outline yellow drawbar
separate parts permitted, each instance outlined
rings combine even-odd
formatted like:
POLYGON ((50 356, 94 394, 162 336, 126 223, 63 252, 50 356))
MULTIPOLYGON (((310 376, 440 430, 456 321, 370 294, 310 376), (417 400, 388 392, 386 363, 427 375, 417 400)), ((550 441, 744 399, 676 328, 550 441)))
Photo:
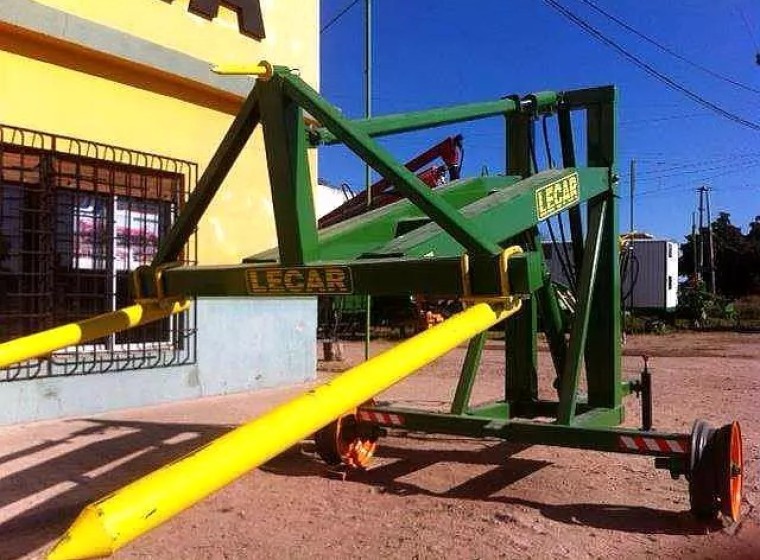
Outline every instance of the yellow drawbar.
POLYGON ((65 325, 16 339, 0 344, 0 369, 12 364, 44 356, 58 350, 73 346, 164 318, 172 314, 186 310, 190 305, 183 300, 164 303, 149 301, 140 303, 82 321, 65 325))
POLYGON ((479 303, 436 326, 355 367, 326 383, 282 405, 174 462, 87 506, 47 556, 48 560, 70 560, 95 558, 109 555, 121 547, 277 455, 347 412, 352 410, 470 338, 517 312, 522 305, 518 298, 509 298, 497 303, 479 303))

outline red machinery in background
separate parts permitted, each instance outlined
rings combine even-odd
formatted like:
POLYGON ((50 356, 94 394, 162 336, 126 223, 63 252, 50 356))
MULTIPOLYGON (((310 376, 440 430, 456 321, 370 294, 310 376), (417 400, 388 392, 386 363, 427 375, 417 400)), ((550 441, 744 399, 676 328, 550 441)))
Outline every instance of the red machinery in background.
MULTIPOLYGON (((443 321, 453 311, 458 311, 457 302, 445 301, 428 301, 423 298, 377 297, 372 308, 373 318, 372 323, 376 325, 387 324, 404 325, 411 319, 414 323, 414 332, 418 332, 443 321)), ((406 163, 406 167, 432 189, 460 178, 464 152, 462 134, 448 137, 406 163), (439 158, 443 163, 430 165, 439 158)), ((361 333, 365 327, 366 297, 346 296, 341 298, 319 297, 318 331, 320 339, 336 341, 341 336, 352 336, 348 333, 361 333)), ((371 199, 367 204, 367 189, 354 196, 318 220, 318 228, 323 229, 375 209, 385 206, 403 198, 390 182, 384 179, 370 185, 371 199)), ((351 190, 348 185, 343 185, 344 193, 351 190)), ((401 326, 401 333, 406 332, 406 327, 401 326)))
MULTIPOLYGON (((463 155, 463 138, 461 134, 447 138, 405 164, 408 170, 415 172, 439 158, 444 164, 432 165, 421 171, 417 175, 424 183, 433 188, 445 183, 447 174, 450 181, 459 179, 463 155)), ((403 197, 388 180, 383 179, 370 186, 371 200, 369 205, 367 201, 367 190, 363 191, 319 219, 317 226, 321 229, 335 224, 373 209, 381 207, 396 201, 403 197)))

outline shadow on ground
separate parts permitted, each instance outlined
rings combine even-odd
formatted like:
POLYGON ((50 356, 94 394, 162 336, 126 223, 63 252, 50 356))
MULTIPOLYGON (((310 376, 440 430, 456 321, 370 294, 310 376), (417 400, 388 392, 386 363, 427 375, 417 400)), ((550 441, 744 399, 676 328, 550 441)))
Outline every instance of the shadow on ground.
MULTIPOLYGON (((64 532, 85 505, 182 456, 227 432, 229 427, 214 425, 88 420, 92 424, 64 439, 45 442, 0 457, 0 464, 54 448, 75 445, 79 437, 102 437, 0 479, 0 509, 22 500, 39 498, 31 507, 0 524, 0 560, 15 560, 51 542, 64 532), (61 484, 70 487, 47 498, 61 484)), ((366 471, 345 473, 347 480, 377 487, 381 492, 399 495, 425 495, 437 498, 487 501, 533 508, 547 518, 561 523, 644 534, 703 534, 706 527, 694 521, 689 514, 643 507, 591 503, 551 504, 498 495, 503 489, 549 465, 546 461, 514 457, 527 446, 499 443, 478 448, 460 449, 425 449, 380 445, 377 456, 386 463, 366 471), (493 465, 492 469, 444 492, 437 493, 400 479, 439 462, 493 465)), ((303 442, 268 462, 261 470, 284 476, 333 477, 339 474, 327 468, 316 456, 312 442, 303 442)), ((451 444, 450 439, 442 438, 439 442, 451 444)))
POLYGON ((0 523, 0 560, 15 560, 49 543, 64 532, 85 505, 182 456, 228 431, 227 427, 210 425, 115 421, 90 419, 91 425, 63 439, 44 442, 0 457, 0 464, 57 447, 63 448, 76 444, 78 438, 103 436, 98 439, 14 473, 0 479, 0 508, 6 507, 21 500, 54 492, 56 486, 74 483, 71 487, 37 503, 21 513, 0 523))
MULTIPOLYGON (((509 443, 501 443, 478 449, 418 449, 380 444, 376 457, 391 461, 363 472, 353 471, 344 474, 347 480, 379 487, 380 492, 403 496, 422 495, 445 499, 459 499, 492 502, 535 509, 545 518, 564 524, 642 534, 686 535, 701 534, 721 527, 708 527, 691 516, 687 511, 679 512, 639 506, 593 503, 554 504, 497 495, 504 489, 549 465, 547 461, 528 459, 514 456, 528 447, 509 443), (492 469, 444 492, 433 492, 408 481, 407 476, 440 462, 485 465, 493 465, 492 469)), ((261 468, 271 473, 289 476, 337 476, 336 471, 331 471, 316 458, 312 444, 303 444, 282 454, 261 468), (310 462, 305 456, 314 458, 310 462)), ((505 511, 504 520, 508 521, 510 517, 505 511)))

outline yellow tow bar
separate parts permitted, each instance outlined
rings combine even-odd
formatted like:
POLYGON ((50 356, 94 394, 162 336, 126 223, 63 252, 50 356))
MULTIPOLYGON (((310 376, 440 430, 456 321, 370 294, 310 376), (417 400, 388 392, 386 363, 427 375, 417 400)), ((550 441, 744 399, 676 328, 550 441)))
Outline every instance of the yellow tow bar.
POLYGON ((347 412, 354 409, 455 347, 518 311, 522 305, 518 298, 508 298, 497 303, 479 303, 436 326, 351 369, 345 373, 217 439, 213 442, 170 464, 87 506, 47 556, 48 560, 67 560, 95 558, 109 555, 139 536, 157 526, 307 437, 347 412))
POLYGON ((76 323, 72 323, 16 339, 0 344, 0 368, 24 361, 45 356, 62 349, 98 339, 111 334, 165 318, 170 315, 184 311, 189 307, 189 303, 184 300, 166 302, 146 301, 76 323))

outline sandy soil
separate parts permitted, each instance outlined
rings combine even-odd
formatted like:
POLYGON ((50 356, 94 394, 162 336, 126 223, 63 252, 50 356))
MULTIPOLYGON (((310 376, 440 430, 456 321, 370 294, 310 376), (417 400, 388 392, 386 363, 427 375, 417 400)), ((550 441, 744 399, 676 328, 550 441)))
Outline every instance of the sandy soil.
MULTIPOLYGON (((738 418, 744 430, 746 467, 744 517, 740 525, 704 527, 689 517, 686 482, 654 469, 650 459, 536 446, 525 448, 499 442, 395 433, 382 440, 374 468, 342 479, 315 459, 311 442, 302 443, 117 553, 116 559, 387 558, 413 559, 596 558, 760 559, 760 477, 760 335, 724 334, 685 334, 630 338, 625 348, 624 371, 633 377, 640 368, 642 352, 649 354, 655 377, 655 425, 663 430, 689 431, 694 418, 704 418, 717 426, 738 418)), ((304 390, 296 387, 111 413, 94 417, 0 428, 0 559, 39 558, 85 504, 204 443, 237 424, 304 390)), ((458 349, 380 397, 382 401, 440 410, 449 402, 465 349, 458 349)), ((489 342, 473 401, 497 399, 503 383, 503 343, 489 342)), ((638 426, 638 400, 628 399, 628 425, 638 426)), ((361 347, 350 344, 346 350, 349 362, 360 360, 361 347)), ((549 354, 540 353, 542 370, 549 371, 549 354)), ((372 347, 377 353, 391 344, 376 342, 372 347)))

